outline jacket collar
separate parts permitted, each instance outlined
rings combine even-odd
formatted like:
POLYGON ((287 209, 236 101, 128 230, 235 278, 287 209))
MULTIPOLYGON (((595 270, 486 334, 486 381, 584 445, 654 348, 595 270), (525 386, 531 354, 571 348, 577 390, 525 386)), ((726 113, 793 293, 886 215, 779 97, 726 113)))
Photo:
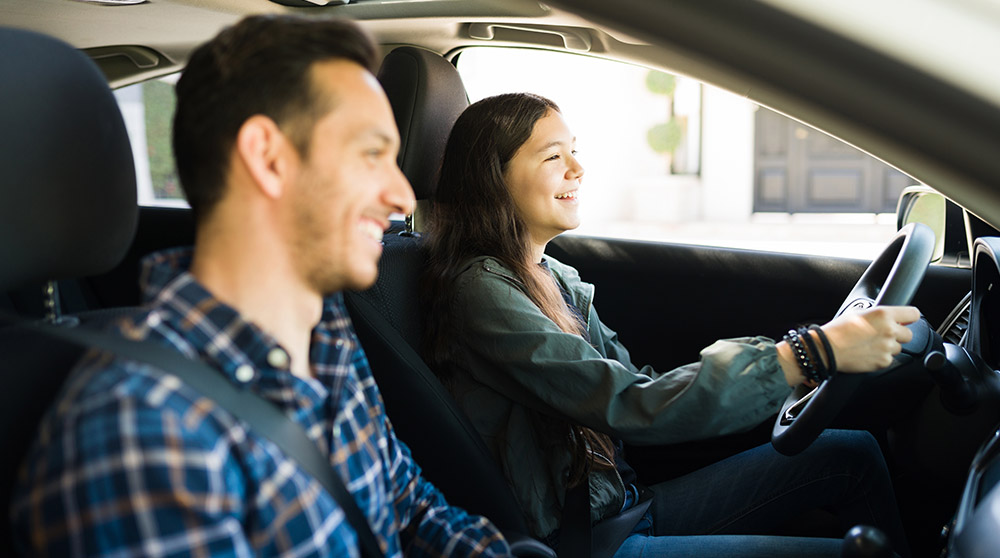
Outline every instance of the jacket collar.
MULTIPOLYGON (((554 258, 546 254, 543 261, 548 264, 549 269, 554 277, 570 295, 575 306, 580 309, 587 322, 587 327, 590 328, 590 311, 595 292, 594 285, 582 281, 576 269, 560 262, 554 258)), ((501 276, 519 287, 523 289, 523 282, 508 269, 498 260, 489 256, 481 256, 470 261, 466 269, 477 264, 481 265, 485 271, 501 276)))

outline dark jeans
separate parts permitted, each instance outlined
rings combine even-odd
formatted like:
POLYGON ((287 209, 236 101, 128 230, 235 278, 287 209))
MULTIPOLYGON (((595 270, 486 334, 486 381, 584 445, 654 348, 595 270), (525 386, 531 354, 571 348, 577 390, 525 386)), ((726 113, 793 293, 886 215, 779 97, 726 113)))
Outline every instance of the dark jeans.
POLYGON ((795 457, 781 456, 768 444, 751 449, 681 477, 651 487, 656 494, 650 509, 652 522, 642 522, 614 556, 621 558, 665 556, 769 558, 840 555, 841 540, 781 536, 776 529, 816 507, 835 513, 845 531, 857 523, 881 528, 893 542, 897 554, 907 557, 909 553, 888 472, 878 445, 869 432, 830 430, 821 435, 807 450, 795 457))

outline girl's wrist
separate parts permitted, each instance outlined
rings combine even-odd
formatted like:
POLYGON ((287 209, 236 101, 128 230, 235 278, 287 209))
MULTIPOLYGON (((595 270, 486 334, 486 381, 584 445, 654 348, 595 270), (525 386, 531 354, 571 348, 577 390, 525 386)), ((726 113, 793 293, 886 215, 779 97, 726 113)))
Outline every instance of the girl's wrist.
POLYGON ((775 346, 777 353, 777 360, 782 371, 789 386, 793 387, 803 383, 806 379, 798 363, 792 348, 787 341, 779 341, 775 346))

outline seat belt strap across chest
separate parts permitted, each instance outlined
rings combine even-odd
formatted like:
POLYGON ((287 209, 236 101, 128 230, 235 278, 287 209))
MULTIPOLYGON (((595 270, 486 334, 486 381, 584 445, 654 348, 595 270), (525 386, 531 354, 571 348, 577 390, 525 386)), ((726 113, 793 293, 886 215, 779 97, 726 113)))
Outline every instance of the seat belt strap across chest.
POLYGON ((271 441, 319 482, 334 499, 343 511, 349 524, 358 536, 362 555, 366 558, 384 558, 384 554, 365 516, 333 467, 300 425, 285 415, 274 405, 251 391, 239 388, 203 362, 188 358, 178 352, 152 342, 133 341, 102 331, 24 323, 21 327, 83 347, 90 347, 154 367, 175 376, 200 393, 211 398, 216 404, 238 419, 248 424, 253 431, 271 441))

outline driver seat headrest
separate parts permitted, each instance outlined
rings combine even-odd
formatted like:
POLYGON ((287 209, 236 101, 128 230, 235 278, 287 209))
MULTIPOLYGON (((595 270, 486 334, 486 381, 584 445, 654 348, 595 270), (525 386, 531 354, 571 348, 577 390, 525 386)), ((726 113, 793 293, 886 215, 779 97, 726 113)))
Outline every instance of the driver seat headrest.
POLYGON ((132 241, 137 219, 136 180, 131 147, 119 107, 102 74, 93 62, 70 45, 38 33, 0 27, 0 120, 3 124, 0 136, 0 166, 5 177, 0 182, 0 287, 2 292, 33 282, 87 276, 107 271, 121 260, 132 241))
POLYGON ((405 46, 395 49, 386 55, 378 72, 378 78, 384 89, 394 113, 401 140, 398 164, 413 187, 417 200, 431 199, 436 186, 437 177, 447 140, 454 122, 470 103, 462 80, 455 66, 435 52, 413 47, 405 46))

